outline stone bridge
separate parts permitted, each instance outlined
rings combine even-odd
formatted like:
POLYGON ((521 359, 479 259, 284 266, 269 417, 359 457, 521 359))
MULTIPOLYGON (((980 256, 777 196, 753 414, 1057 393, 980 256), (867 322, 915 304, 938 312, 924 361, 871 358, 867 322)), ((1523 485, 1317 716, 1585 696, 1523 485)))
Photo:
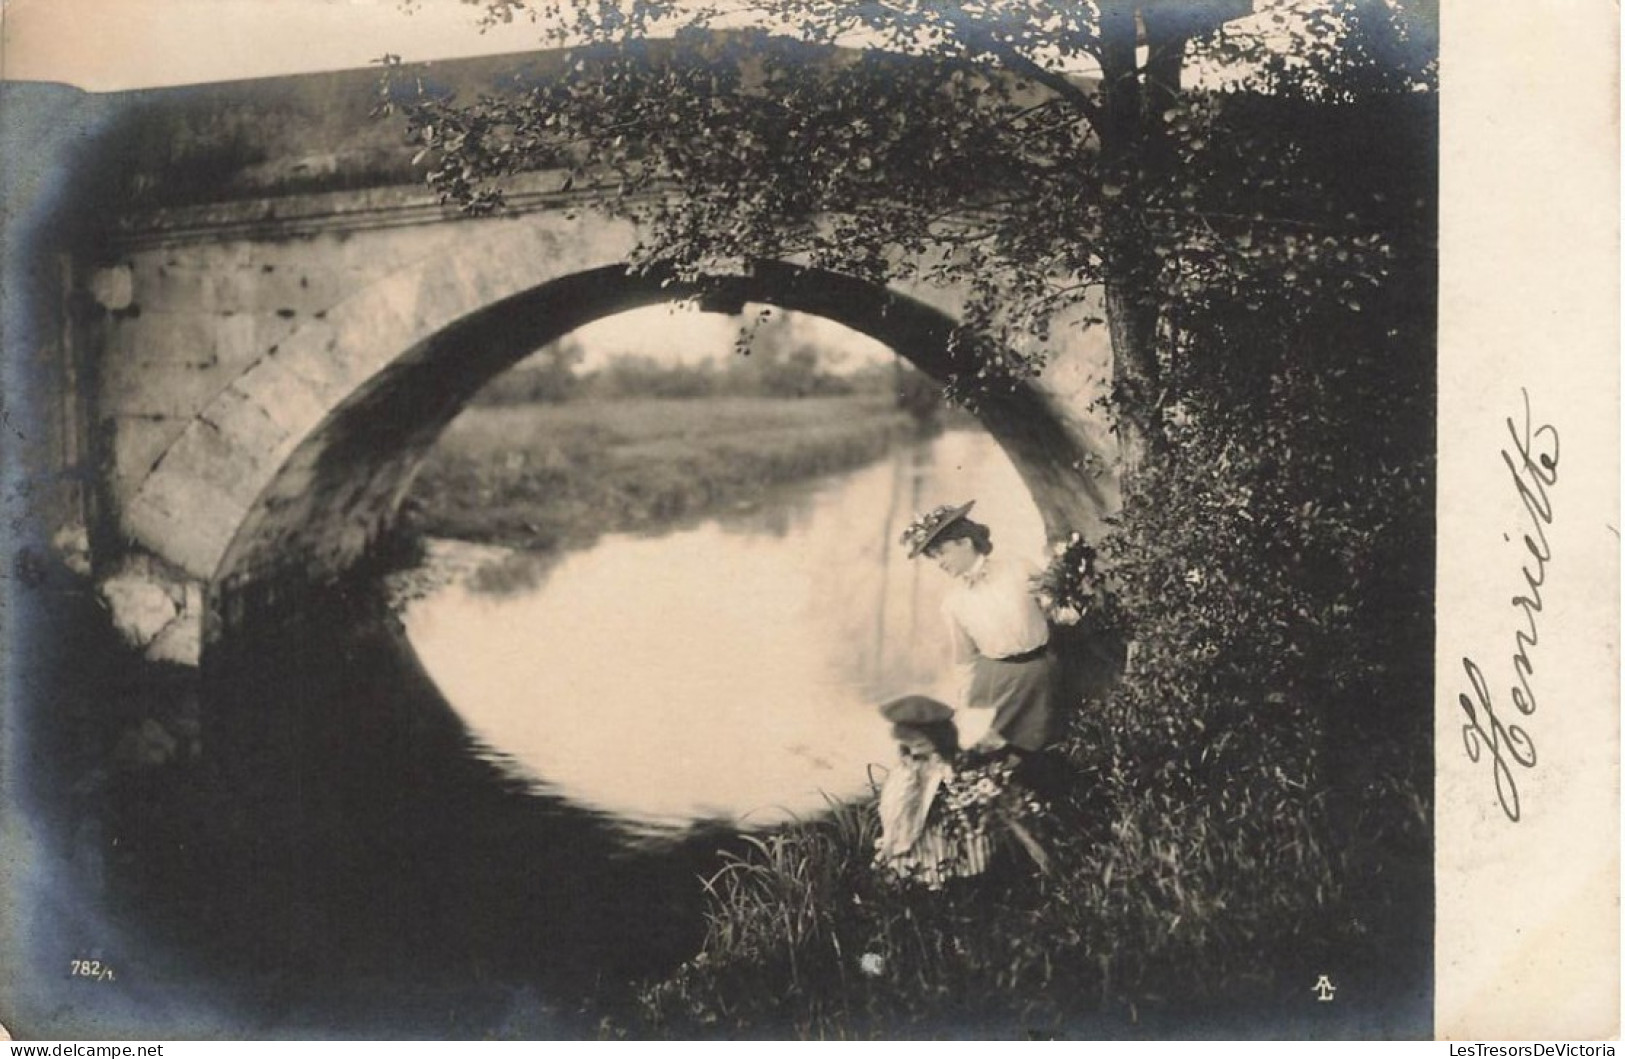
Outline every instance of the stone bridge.
MULTIPOLYGON (((303 586, 339 578, 387 534, 417 467, 441 430, 485 382, 552 339, 599 317, 693 293, 627 274, 626 261, 638 234, 630 223, 608 217, 594 188, 563 189, 562 173, 527 174, 505 215, 473 219, 441 205, 415 179, 399 126, 371 118, 376 75, 363 71, 108 95, 44 85, 8 85, 3 103, 24 119, 7 125, 15 163, 4 188, 13 207, 5 262, 8 422, 30 440, 12 467, 7 499, 43 516, 39 541, 94 578, 118 629, 150 658, 190 665, 231 624, 303 586)), ((1088 410, 1110 372, 1104 333, 1057 327, 1074 344, 1037 380, 987 402, 977 412, 1014 461, 1051 529, 1096 529, 1098 513, 1115 505, 1109 441, 1088 410)), ((725 301, 755 301, 822 316, 874 337, 939 379, 951 369, 943 341, 962 305, 962 290, 921 285, 882 287, 786 261, 767 261, 717 281, 725 301)), ((452 86, 488 83, 516 65, 556 62, 547 54, 445 63, 431 72, 452 86)))

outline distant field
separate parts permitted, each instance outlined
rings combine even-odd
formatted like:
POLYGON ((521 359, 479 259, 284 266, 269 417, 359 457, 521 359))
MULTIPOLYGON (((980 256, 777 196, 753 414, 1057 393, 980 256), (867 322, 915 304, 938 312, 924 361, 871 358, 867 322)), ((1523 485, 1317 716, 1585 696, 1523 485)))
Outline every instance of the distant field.
POLYGON ((476 541, 542 547, 585 541, 599 533, 652 526, 721 506, 753 502, 770 486, 858 466, 881 456, 898 440, 916 436, 919 427, 886 396, 863 395, 790 400, 744 397, 599 401, 470 408, 450 425, 417 477, 408 499, 409 524, 425 533, 476 541))

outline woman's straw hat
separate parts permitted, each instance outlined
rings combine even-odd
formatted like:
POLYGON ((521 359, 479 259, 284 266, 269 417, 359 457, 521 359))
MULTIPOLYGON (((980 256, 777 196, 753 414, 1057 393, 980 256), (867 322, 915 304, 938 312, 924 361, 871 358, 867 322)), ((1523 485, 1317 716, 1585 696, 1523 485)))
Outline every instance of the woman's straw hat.
POLYGON ((901 534, 900 543, 908 547, 908 555, 911 560, 931 545, 945 530, 965 517, 975 504, 974 499, 960 506, 944 505, 917 516, 901 534))

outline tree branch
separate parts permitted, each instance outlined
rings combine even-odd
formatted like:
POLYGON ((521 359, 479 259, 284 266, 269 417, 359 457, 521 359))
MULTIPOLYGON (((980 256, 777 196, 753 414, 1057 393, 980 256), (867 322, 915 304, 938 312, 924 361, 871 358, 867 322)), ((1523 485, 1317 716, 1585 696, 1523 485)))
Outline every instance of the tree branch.
POLYGON ((940 13, 946 23, 964 45, 973 50, 980 50, 996 57, 1013 72, 1042 84, 1083 114, 1088 123, 1099 132, 1102 115, 1100 107, 1084 89, 1062 75, 1045 67, 998 37, 987 27, 976 27, 954 14, 951 8, 945 6, 940 13))

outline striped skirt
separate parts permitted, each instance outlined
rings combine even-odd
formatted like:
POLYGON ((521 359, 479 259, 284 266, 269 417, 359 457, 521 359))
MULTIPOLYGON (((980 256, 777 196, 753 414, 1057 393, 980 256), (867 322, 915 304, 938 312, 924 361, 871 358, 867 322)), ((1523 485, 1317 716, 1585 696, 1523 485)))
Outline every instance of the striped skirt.
POLYGON ((985 831, 963 838, 951 839, 945 834, 941 824, 928 825, 906 853, 891 858, 885 866, 899 878, 923 884, 932 889, 940 888, 947 879, 972 877, 985 873, 993 856, 994 842, 985 831))

